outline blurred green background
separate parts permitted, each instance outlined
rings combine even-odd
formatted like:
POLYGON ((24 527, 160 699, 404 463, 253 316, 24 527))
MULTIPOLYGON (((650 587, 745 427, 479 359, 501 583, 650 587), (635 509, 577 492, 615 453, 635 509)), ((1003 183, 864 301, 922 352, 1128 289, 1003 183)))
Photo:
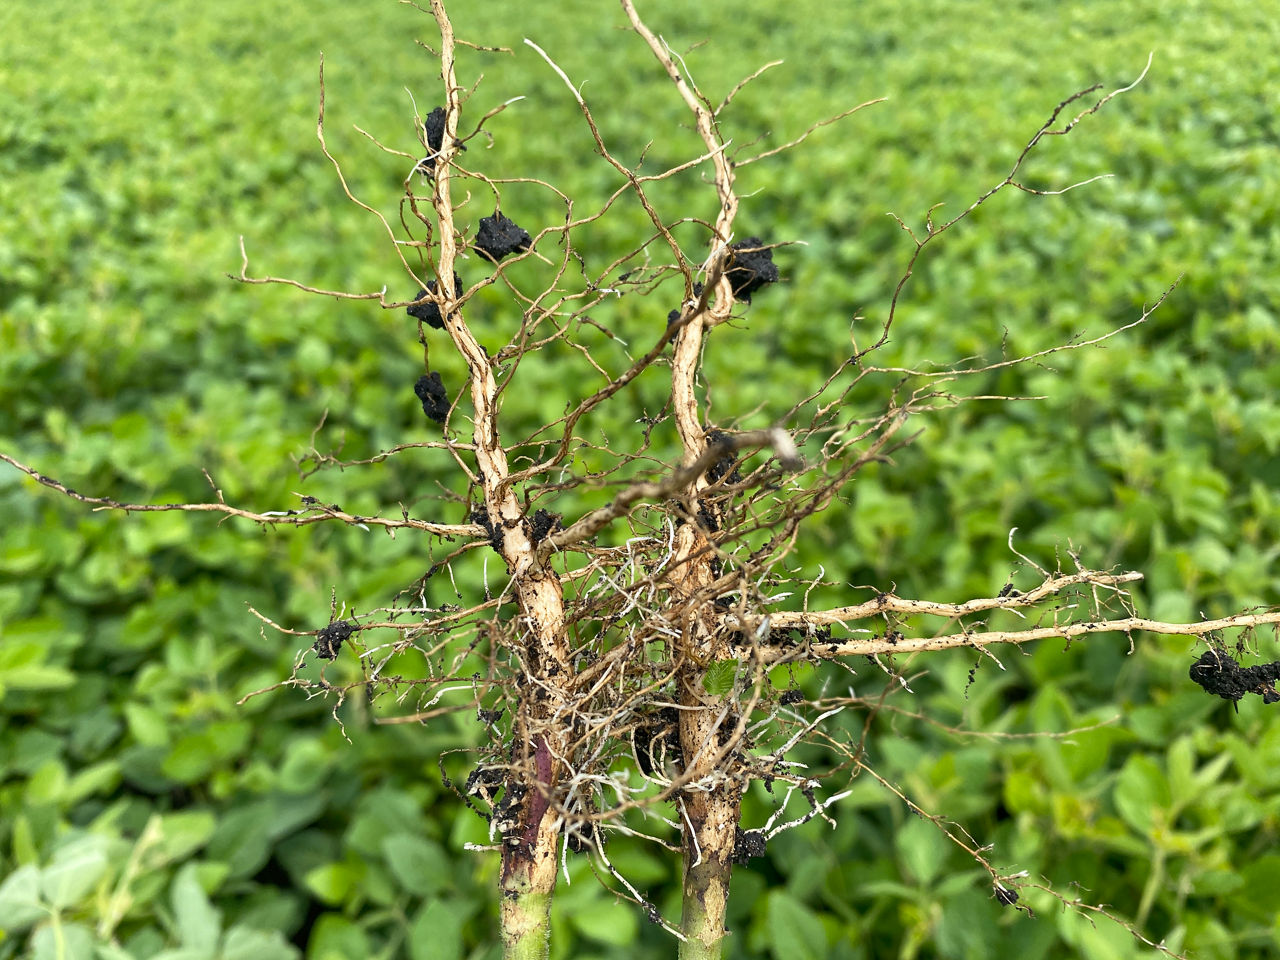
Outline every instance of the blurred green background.
MULTIPOLYGON (((801 570, 943 600, 995 594, 1011 575, 1008 529, 1044 564, 1070 541, 1089 563, 1141 569, 1140 610, 1174 620, 1275 601, 1280 362, 1280 152, 1276 8, 1230 2, 895 2, 684 5, 665 0, 640 6, 715 101, 767 59, 786 61, 744 90, 723 116, 727 136, 767 148, 864 99, 889 98, 779 157, 742 168, 740 232, 805 242, 776 252, 786 284, 761 294, 735 329, 715 334, 706 366, 719 422, 769 423, 852 348, 872 340, 911 248, 889 211, 918 226, 933 203, 954 214, 1000 178, 1058 101, 1093 82, 1123 86, 1156 54, 1146 82, 1031 158, 1024 181, 1050 189, 1106 172, 1115 177, 1057 198, 1004 193, 925 255, 879 363, 911 366, 1027 352, 1129 322, 1180 275, 1183 283, 1146 325, 1115 341, 966 384, 966 392, 1045 397, 1020 403, 973 402, 929 418, 916 444, 859 476, 849 498, 812 523, 795 559, 801 570)), ((294 462, 315 445, 354 458, 435 435, 411 391, 422 357, 403 312, 232 282, 244 236, 251 269, 332 289, 414 294, 376 220, 347 202, 315 139, 319 51, 326 53, 329 142, 359 196, 394 220, 405 164, 352 129, 414 154, 413 114, 439 102, 431 20, 405 4, 13 0, 0 10, 0 448, 85 493, 138 501, 210 499, 206 468, 229 501, 253 510, 288 509, 302 492, 358 512, 432 511, 436 490, 462 490, 446 456, 419 450, 379 465, 300 478, 294 462)), ((495 857, 462 851, 486 830, 442 785, 436 755, 481 739, 474 720, 447 716, 426 727, 374 726, 366 704, 333 705, 285 689, 236 705, 242 695, 286 678, 302 645, 260 626, 248 606, 300 630, 324 625, 332 598, 368 610, 423 573, 425 544, 335 527, 272 531, 204 516, 96 514, 0 468, 0 957, 358 957, 493 958, 495 857)), ((1001 867, 1134 920, 1147 937, 1198 958, 1271 957, 1280 943, 1280 735, 1256 697, 1233 708, 1200 694, 1186 679, 1195 644, 1179 639, 1105 637, 1002 654, 1005 672, 966 653, 918 659, 913 689, 873 723, 868 759, 923 807, 959 822, 1001 867)), ((1035 919, 998 905, 982 870, 865 776, 827 829, 819 821, 776 838, 765 857, 735 871, 729 955, 779 958, 1124 958, 1156 955, 1114 922, 1072 914, 1040 891, 1023 891, 1035 919)), ((614 152, 651 170, 700 152, 682 106, 615 5, 579 0, 554 4, 454 3, 459 35, 515 54, 463 54, 463 84, 483 75, 467 117, 522 95, 463 159, 492 176, 543 176, 588 205, 619 182, 598 157, 566 87, 521 40, 536 39, 583 89, 614 152)), ((556 901, 554 957, 669 957, 671 940, 599 886, 581 861, 556 901)), ((529 430, 594 381, 586 364, 570 352, 525 364, 505 406, 508 437, 529 430)), ((678 913, 677 864, 653 848, 616 843, 611 858, 670 915, 678 913)), ((642 350, 674 304, 631 296, 598 313, 597 320, 642 350)), ((592 428, 616 438, 663 402, 657 370, 592 428)), ((638 240, 634 209, 589 230, 589 264, 598 269, 638 240)), ((671 215, 713 216, 713 192, 692 173, 656 192, 671 215)), ((511 305, 489 289, 470 314, 491 351, 516 329, 511 305)), ((563 216, 543 190, 508 187, 502 209, 531 227, 563 216)), ((748 798, 744 827, 759 826, 775 801, 761 790, 748 798)), ((463 367, 437 348, 432 361, 457 390, 463 367)), ((892 379, 854 398, 875 411, 892 379)), ((804 674, 807 691, 850 680, 804 674)), ((439 520, 462 521, 460 506, 440 502, 439 520)), ((354 660, 339 659, 329 675, 354 678, 354 660)))

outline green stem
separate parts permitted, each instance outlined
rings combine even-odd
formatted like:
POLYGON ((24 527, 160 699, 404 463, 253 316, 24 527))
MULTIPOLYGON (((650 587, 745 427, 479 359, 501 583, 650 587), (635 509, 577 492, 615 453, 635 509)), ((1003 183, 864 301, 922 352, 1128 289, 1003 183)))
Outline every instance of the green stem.
MULTIPOLYGON (((681 931, 686 939, 680 943, 679 960, 720 960, 726 931, 725 922, 741 797, 738 787, 725 784, 708 789, 684 792, 679 801, 683 823, 682 847, 684 862, 683 893, 681 931)), ((686 757, 697 757, 691 773, 709 772, 714 762, 714 751, 707 746, 719 742, 718 711, 709 710, 703 703, 703 709, 684 711, 681 717, 681 744, 686 757)), ((692 693, 686 690, 685 702, 692 705, 699 700, 701 691, 695 688, 692 693)))
POLYGON ((501 907, 501 922, 504 945, 503 960, 548 960, 550 945, 550 910, 552 898, 551 893, 527 891, 510 898, 504 889, 501 907))
POLYGON ((1166 858, 1166 849, 1162 846, 1157 846, 1151 862, 1148 878, 1142 893, 1138 910, 1135 919, 1135 928, 1139 929, 1144 928, 1158 892, 1164 885, 1164 878, 1166 858))
POLYGON ((500 882, 500 917, 505 960, 548 960, 550 945, 550 910, 557 877, 556 851, 560 833, 559 820, 548 798, 554 779, 552 753, 545 737, 538 736, 531 760, 527 793, 521 805, 518 828, 504 836, 500 882))
POLYGON ((681 929, 687 939, 679 943, 678 960, 720 960, 725 933, 724 914, 727 900, 731 868, 729 864, 710 863, 705 862, 686 871, 683 896, 681 929))

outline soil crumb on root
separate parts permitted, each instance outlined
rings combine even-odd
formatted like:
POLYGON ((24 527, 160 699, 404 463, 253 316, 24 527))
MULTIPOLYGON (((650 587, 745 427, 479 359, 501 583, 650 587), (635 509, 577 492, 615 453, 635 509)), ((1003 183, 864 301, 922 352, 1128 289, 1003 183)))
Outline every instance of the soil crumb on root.
POLYGON ((720 448, 726 451, 725 456, 715 462, 708 470, 706 475, 709 483, 715 483, 726 477, 729 484, 741 482, 741 473, 735 467, 737 461, 733 451, 733 439, 731 435, 721 430, 711 430, 706 435, 707 449, 720 448))
POLYGON ((766 852, 766 838, 764 832, 759 830, 745 831, 738 825, 735 829, 735 840, 733 854, 733 859, 737 864, 746 865, 752 858, 764 856, 766 852))
POLYGON ((1002 905, 1009 906, 1015 905, 1019 899, 1019 895, 1017 891, 997 884, 994 890, 995 897, 1002 905))
POLYGON ((514 253, 527 251, 530 247, 532 240, 529 233, 498 210, 491 216, 481 218, 474 246, 477 252, 495 263, 514 253))
POLYGON ((338 655, 343 644, 354 632, 353 625, 344 619, 331 623, 317 632, 317 638, 313 646, 314 651, 321 659, 334 660, 338 655))
POLYGON ((423 410, 426 416, 437 423, 444 423, 450 408, 450 404, 447 392, 437 371, 433 371, 428 374, 419 377, 414 386, 414 392, 421 401, 423 410))
MULTIPOLYGON (((424 123, 424 129, 426 144, 430 154, 418 163, 418 171, 429 176, 434 174, 437 156, 442 148, 446 122, 446 113, 444 107, 438 105, 429 114, 424 123)), ((460 150, 466 150, 466 146, 454 141, 460 150)))
POLYGON ((1275 682, 1280 679, 1280 661, 1261 664, 1251 667, 1241 667, 1237 661, 1220 648, 1211 648, 1203 653, 1191 666, 1189 672, 1190 678, 1208 693, 1236 703, 1249 693, 1260 695, 1266 704, 1280 702, 1280 694, 1275 687, 1275 682))
MULTIPOLYGON (((435 329, 444 329, 444 318, 441 313, 439 306, 430 296, 438 290, 438 280, 429 280, 426 287, 420 290, 413 303, 405 310, 409 316, 421 321, 435 329)), ((453 292, 455 297, 462 291, 462 284, 459 276, 455 271, 453 292)))
POLYGON ((754 293, 764 286, 779 281, 779 272, 772 259, 772 251, 760 237, 749 237, 729 247, 730 253, 725 273, 730 282, 735 297, 749 303, 754 293))
POLYGON ((557 529, 561 526, 561 517, 557 514, 553 514, 540 507, 533 515, 530 524, 530 536, 533 542, 537 543, 544 539, 552 530, 557 529))
POLYGON ((469 514, 470 522, 480 525, 487 535, 491 547, 501 555, 505 538, 502 522, 494 523, 485 508, 478 508, 469 514))

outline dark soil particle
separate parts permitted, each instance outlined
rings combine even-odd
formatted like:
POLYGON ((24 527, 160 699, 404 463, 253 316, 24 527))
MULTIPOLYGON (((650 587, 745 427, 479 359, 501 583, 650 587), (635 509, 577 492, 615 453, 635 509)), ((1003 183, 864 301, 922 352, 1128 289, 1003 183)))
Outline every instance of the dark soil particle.
POLYGON ((735 840, 733 854, 733 860, 740 865, 746 864, 751 858, 763 856, 766 851, 766 838, 761 830, 744 831, 741 827, 735 827, 735 840))
POLYGON ((349 621, 340 620, 332 623, 318 631, 316 640, 313 646, 314 651, 322 659, 332 660, 337 657, 343 644, 354 633, 354 627, 349 621))
MULTIPOLYGON (((407 315, 425 323, 435 329, 444 329, 444 318, 441 313, 439 306, 430 295, 435 293, 438 288, 438 281, 430 280, 425 288, 421 289, 415 298, 415 302, 406 309, 407 315)), ((453 291, 456 297, 463 289, 459 275, 455 271, 453 291)))
POLYGON ((709 533, 717 532, 720 528, 719 522, 715 515, 714 511, 704 502, 700 500, 698 503, 698 508, 697 519, 700 526, 709 533))
POLYGON ((759 237, 749 237, 730 246, 731 253, 725 273, 729 280, 735 297, 750 303, 754 293, 764 286, 779 281, 779 272, 772 260, 772 252, 759 237))
POLYGON ((480 219, 474 247, 478 253, 495 263, 514 253, 529 250, 532 240, 530 234, 499 211, 495 211, 494 215, 480 219))
POLYGON ((707 478, 709 482, 714 483, 728 476, 728 483, 737 483, 741 481, 740 471, 734 470, 736 459, 733 455, 732 436, 724 431, 712 430, 706 434, 706 441, 708 450, 718 446, 726 451, 726 456, 716 461, 707 471, 707 478))
POLYGON ((447 417, 450 407, 449 397, 441 381, 440 375, 437 371, 433 371, 428 374, 419 377, 414 386, 414 392, 421 401, 424 414, 433 421, 443 424, 447 417))
MULTIPOLYGON (((683 312, 679 309, 669 311, 667 318, 667 326, 669 327, 680 320, 683 312)), ((696 301, 700 299, 704 288, 702 282, 694 282, 692 290, 693 299, 696 301)))
POLYGON ((438 152, 443 146, 443 137, 446 125, 446 112, 443 106, 436 106, 428 115, 424 123, 427 147, 434 152, 438 152))
POLYGON ((537 543, 544 539, 551 531, 560 527, 561 523, 561 517, 540 507, 532 516, 530 524, 530 535, 533 542, 537 543))
MULTIPOLYGON (((446 125, 446 110, 442 107, 437 105, 429 114, 424 123, 424 128, 426 143, 430 154, 418 163, 418 170, 429 176, 435 172, 436 156, 442 148, 444 132, 446 125)), ((458 143, 459 150, 466 150, 465 145, 458 143)))
POLYGON ((1221 648, 1211 648, 1203 653, 1191 666, 1189 672, 1190 678, 1208 693, 1236 703, 1247 694, 1253 693, 1261 696, 1264 704, 1280 702, 1280 694, 1275 687, 1275 682, 1280 679, 1280 661, 1261 664, 1252 667, 1244 668, 1221 648))
POLYGON ((634 750, 642 773, 650 777, 663 761, 682 764, 677 711, 673 708, 661 708, 655 717, 649 718, 649 722, 637 726, 632 733, 634 750))
POLYGON ((496 552, 501 553, 504 541, 504 532, 501 524, 493 524, 488 514, 482 507, 471 512, 469 520, 482 527, 488 536, 490 544, 496 552))

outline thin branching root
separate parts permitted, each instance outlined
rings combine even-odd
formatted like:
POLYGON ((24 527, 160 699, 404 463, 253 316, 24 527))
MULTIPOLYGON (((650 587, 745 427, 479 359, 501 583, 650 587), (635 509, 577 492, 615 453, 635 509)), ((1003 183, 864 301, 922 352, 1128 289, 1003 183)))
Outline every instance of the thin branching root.
MULTIPOLYGON (((308 642, 287 685, 314 696, 378 698, 382 723, 428 724, 448 713, 474 718, 483 746, 440 758, 447 784, 490 824, 490 849, 499 851, 503 935, 508 957, 545 957, 551 895, 571 858, 588 857, 601 881, 675 936, 682 958, 719 957, 731 869, 764 855, 778 833, 820 820, 833 825, 850 777, 869 776, 912 812, 927 819, 985 870, 999 903, 1024 910, 1025 875, 997 867, 991 851, 950 820, 924 810, 874 769, 861 741, 835 733, 834 717, 899 710, 922 653, 960 647, 999 670, 1006 651, 1039 640, 1133 643, 1143 632, 1212 638, 1190 676, 1208 692, 1234 702, 1251 693, 1276 701, 1277 663, 1242 669, 1217 640, 1221 633, 1280 623, 1274 610, 1186 624, 1142 618, 1129 592, 1141 573, 1090 568, 1072 551, 1066 564, 1028 557, 1010 547, 1021 575, 973 599, 912 599, 886 584, 851 589, 846 607, 809 607, 822 578, 800 579, 785 562, 811 519, 916 436, 920 418, 964 401, 945 389, 952 379, 1099 343, 1121 330, 977 367, 961 359, 926 371, 900 370, 874 407, 855 405, 902 309, 907 283, 930 248, 999 191, 1055 192, 1026 185, 1026 164, 1045 137, 1065 135, 1127 87, 1088 103, 1095 87, 1064 99, 1028 141, 1006 177, 949 220, 902 227, 914 243, 873 342, 834 362, 829 377, 767 429, 747 429, 739 419, 712 422, 701 370, 713 329, 744 313, 753 298, 785 296, 785 242, 761 226, 739 231, 735 168, 718 111, 683 62, 625 0, 624 16, 692 116, 701 152, 666 170, 642 173, 611 151, 581 90, 544 50, 528 42, 565 84, 617 188, 592 210, 519 170, 481 171, 484 149, 464 153, 475 135, 504 136, 497 108, 460 136, 461 117, 475 93, 457 80, 458 41, 441 0, 430 0, 439 34, 440 105, 418 120, 398 223, 355 197, 324 137, 323 74, 317 136, 348 197, 380 221, 404 267, 395 289, 419 291, 409 302, 392 302, 382 293, 344 294, 274 277, 238 276, 246 283, 286 283, 321 295, 371 299, 415 318, 420 343, 460 358, 466 381, 448 386, 425 363, 413 392, 445 439, 406 443, 363 462, 377 462, 428 445, 461 479, 444 516, 419 519, 393 505, 381 516, 358 516, 313 499, 241 509, 222 502, 151 505, 83 495, 4 454, 2 458, 44 486, 99 510, 204 511, 272 526, 332 522, 422 536, 425 573, 396 596, 280 632, 308 642), (610 843, 619 837, 650 841, 684 856, 682 916, 664 916, 610 858, 610 843), (564 366, 565 412, 528 435, 507 436, 502 413, 521 402, 512 386, 545 350, 564 366), (472 297, 456 267, 464 257, 510 304, 501 349, 486 351, 472 330, 472 297), (625 206, 643 216, 647 231, 601 268, 578 245, 583 231, 625 206), (796 664, 841 664, 874 696, 816 696, 778 678, 796 664), (590 314, 622 299, 648 296, 662 306, 641 342, 625 343, 590 314), (653 186, 689 170, 707 178, 706 196, 697 210, 660 210, 653 186), (555 224, 518 224, 501 209, 504 191, 534 191, 564 212, 555 224), (601 439, 592 413, 609 402, 631 410, 634 437, 601 439), (661 411, 636 411, 629 387, 645 373, 670 385, 661 411), (779 806, 766 822, 743 822, 741 799, 754 782, 774 793, 779 806), (313 679, 316 659, 358 664, 340 680, 313 679), (805 766, 816 748, 832 759, 830 771, 805 766)), ((352 466, 312 447, 303 472, 352 466)), ((790 144, 736 162, 758 162, 801 143, 823 120, 790 144)), ((1169 291, 1125 328, 1143 323, 1169 291)), ((1103 908, 1063 899, 1086 914, 1103 908)))

